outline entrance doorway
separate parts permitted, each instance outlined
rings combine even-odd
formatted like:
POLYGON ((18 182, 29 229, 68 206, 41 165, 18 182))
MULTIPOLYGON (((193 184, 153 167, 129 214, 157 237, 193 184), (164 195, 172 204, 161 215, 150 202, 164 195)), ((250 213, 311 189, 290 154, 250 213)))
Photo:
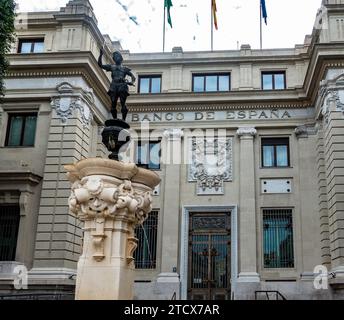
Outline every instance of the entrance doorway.
POLYGON ((231 255, 231 221, 229 212, 213 213, 208 214, 204 212, 200 213, 192 212, 189 217, 189 238, 188 285, 188 299, 195 300, 229 300, 231 296, 230 277, 231 279, 231 263, 230 259, 231 255))

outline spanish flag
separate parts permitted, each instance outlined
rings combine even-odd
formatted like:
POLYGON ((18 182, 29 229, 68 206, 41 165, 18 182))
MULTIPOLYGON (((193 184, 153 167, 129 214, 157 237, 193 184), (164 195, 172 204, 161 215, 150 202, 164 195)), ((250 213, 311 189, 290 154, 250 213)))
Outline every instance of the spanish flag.
POLYGON ((218 30, 217 19, 217 11, 216 0, 212 0, 212 12, 214 25, 216 29, 217 30, 218 30))

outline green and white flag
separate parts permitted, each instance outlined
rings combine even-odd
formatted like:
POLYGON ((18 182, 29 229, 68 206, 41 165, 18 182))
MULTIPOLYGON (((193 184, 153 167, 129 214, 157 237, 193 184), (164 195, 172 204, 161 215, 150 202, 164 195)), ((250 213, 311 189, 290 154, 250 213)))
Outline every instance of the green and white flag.
POLYGON ((170 8, 173 6, 172 1, 173 0, 164 0, 165 2, 165 8, 167 8, 167 20, 169 24, 171 27, 172 29, 172 21, 170 12, 170 8))

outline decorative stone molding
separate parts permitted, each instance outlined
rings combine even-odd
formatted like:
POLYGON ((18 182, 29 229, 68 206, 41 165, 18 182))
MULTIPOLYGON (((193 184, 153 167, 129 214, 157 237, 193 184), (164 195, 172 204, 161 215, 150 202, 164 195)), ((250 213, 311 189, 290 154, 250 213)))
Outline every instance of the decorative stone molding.
POLYGON ((343 74, 334 79, 321 81, 320 87, 318 95, 317 105, 317 109, 320 109, 320 112, 323 117, 325 124, 327 124, 329 120, 329 116, 331 111, 342 111, 344 114, 344 74, 343 74))
POLYGON ((76 76, 80 75, 84 77, 87 77, 86 80, 89 80, 89 76, 88 78, 86 74, 80 70, 74 70, 72 71, 22 71, 9 71, 9 73, 5 75, 8 78, 16 78, 37 77, 51 77, 56 76, 61 77, 76 76))
POLYGON ((56 113, 60 118, 63 124, 66 124, 68 119, 72 116, 75 110, 79 110, 82 122, 84 127, 88 127, 92 120, 93 116, 91 110, 89 106, 94 104, 94 99, 93 90, 88 88, 85 89, 75 88, 70 84, 65 81, 56 87, 59 94, 58 96, 52 97, 51 105, 53 109, 55 109, 56 113), (76 91, 80 91, 79 93, 76 91))
POLYGON ((341 110, 344 114, 344 90, 340 90, 342 91, 337 92, 337 96, 336 103, 337 109, 341 110))
POLYGON ((137 248, 138 244, 138 239, 135 237, 128 237, 127 247, 127 251, 126 256, 127 254, 127 264, 129 265, 133 263, 134 261, 134 256, 133 258, 134 253, 137 248))
MULTIPOLYGON (((72 193, 69 199, 69 206, 70 210, 79 220, 84 221, 90 220, 94 221, 95 230, 92 234, 95 251, 94 257, 97 261, 101 261, 105 257, 104 252, 104 241, 106 237, 104 231, 105 219, 124 219, 136 226, 141 224, 146 220, 151 209, 151 191, 139 192, 133 188, 131 181, 125 180, 121 185, 116 185, 116 182, 105 179, 99 176, 91 176, 75 182, 72 187, 72 193)), ((131 250, 129 251, 131 255, 127 258, 132 262, 132 254, 135 250, 132 244, 135 238, 131 236, 130 244, 131 250)))
POLYGON ((224 194, 224 181, 232 181, 232 138, 223 138, 209 139, 200 139, 194 138, 191 142, 191 164, 189 167, 189 182, 197 182, 197 195, 218 194, 224 194))
POLYGON ((334 90, 326 90, 325 94, 325 98, 324 103, 322 109, 322 114, 325 120, 326 125, 327 124, 329 120, 329 117, 331 109, 331 104, 334 103, 337 107, 338 105, 339 98, 338 91, 334 90))
POLYGON ((304 125, 300 126, 295 129, 295 135, 298 137, 304 136, 308 136, 307 129, 308 128, 304 125))
POLYGON ((61 94, 72 94, 74 91, 74 89, 72 85, 67 82, 63 82, 59 84, 56 89, 57 89, 58 93, 61 94))
POLYGON ((28 212, 28 210, 30 202, 31 193, 27 192, 21 192, 19 200, 20 210, 20 215, 25 217, 28 212))
POLYGON ((310 135, 313 135, 317 133, 317 130, 316 125, 311 126, 303 125, 296 128, 295 127, 295 131, 294 131, 297 138, 306 138, 310 135))
POLYGON ((250 136, 255 137, 257 134, 257 130, 253 127, 239 127, 237 131, 237 135, 241 138, 241 137, 250 136))

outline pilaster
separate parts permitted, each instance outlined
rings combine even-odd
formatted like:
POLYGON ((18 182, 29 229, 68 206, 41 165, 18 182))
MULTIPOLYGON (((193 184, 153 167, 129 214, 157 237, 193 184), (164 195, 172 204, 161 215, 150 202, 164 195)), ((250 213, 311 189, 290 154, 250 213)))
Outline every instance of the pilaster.
POLYGON ((260 278, 257 272, 257 243, 256 220, 255 184, 254 139, 257 133, 256 128, 246 127, 242 127, 237 130, 237 134, 240 140, 240 189, 239 212, 239 275, 238 282, 259 282, 260 278))
POLYGON ((165 175, 164 176, 164 194, 162 216, 162 234, 163 234, 161 250, 161 273, 158 277, 157 282, 161 284, 164 283, 174 283, 175 290, 179 291, 179 276, 177 272, 178 260, 179 220, 180 222, 180 190, 181 168, 181 149, 181 143, 183 135, 183 131, 180 129, 169 129, 164 132, 163 151, 163 159, 165 175))

